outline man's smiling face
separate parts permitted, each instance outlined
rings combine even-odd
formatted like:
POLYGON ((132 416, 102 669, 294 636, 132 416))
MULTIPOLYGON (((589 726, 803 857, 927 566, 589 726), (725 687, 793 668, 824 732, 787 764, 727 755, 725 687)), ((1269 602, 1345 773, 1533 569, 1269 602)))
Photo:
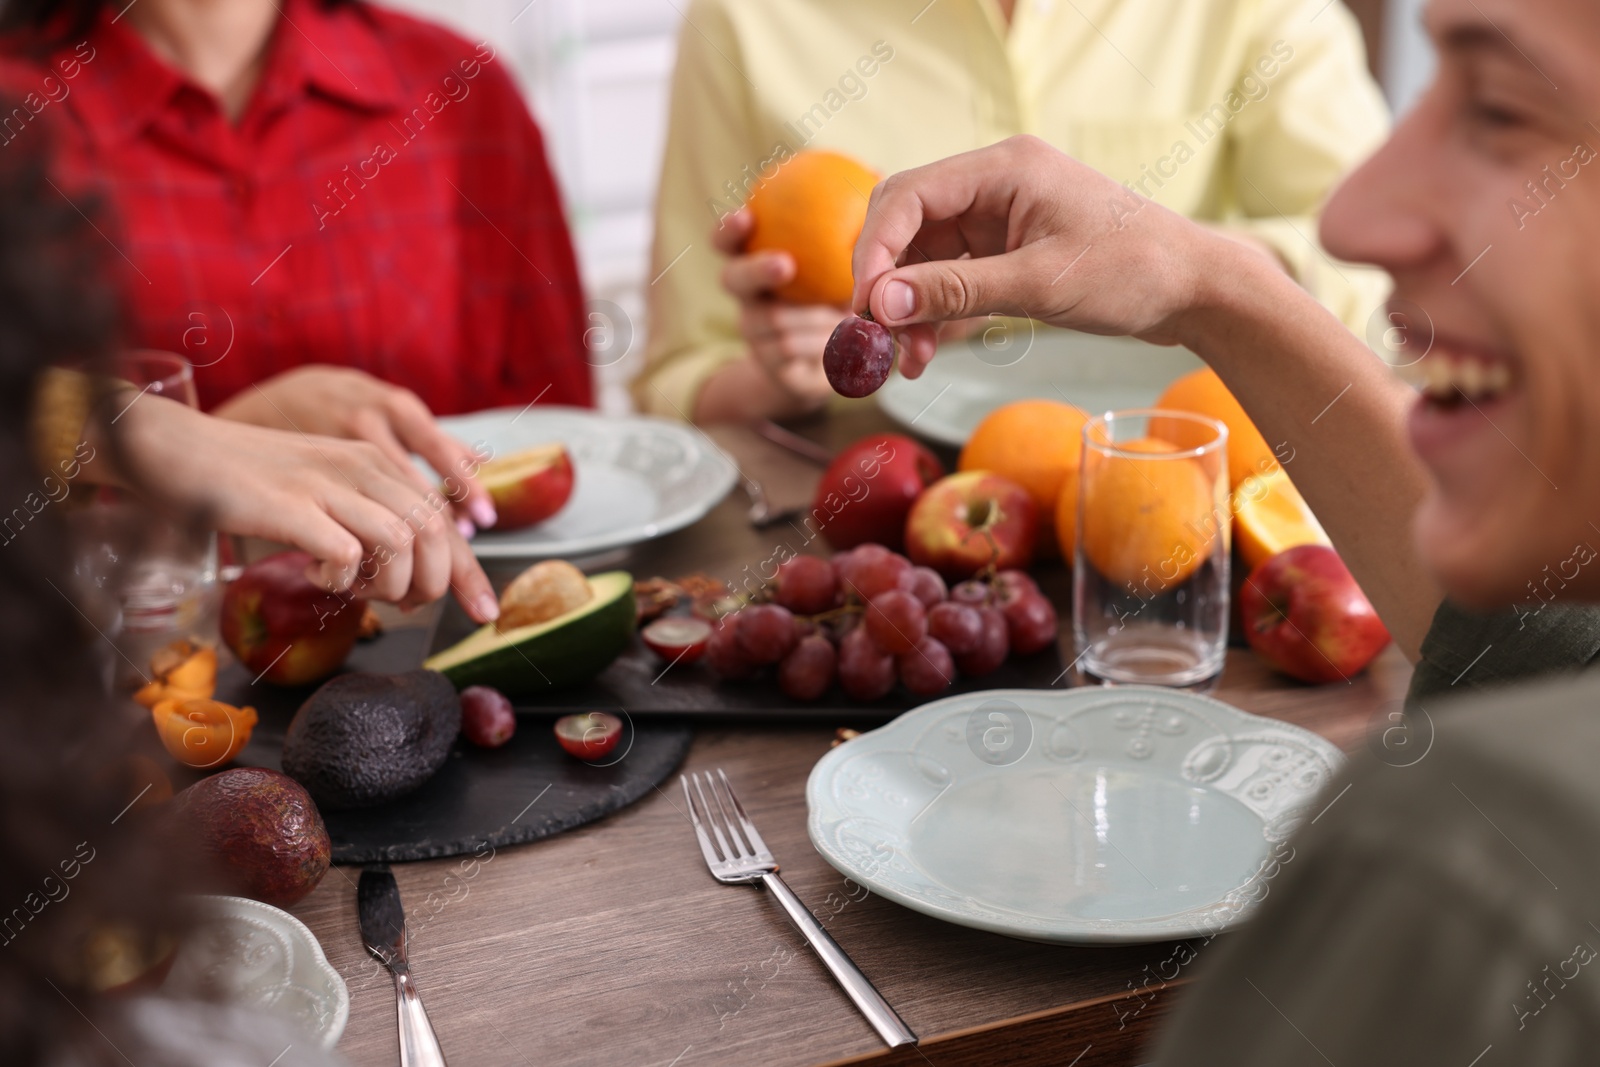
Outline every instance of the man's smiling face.
POLYGON ((1416 532, 1424 557, 1453 598, 1485 608, 1523 601, 1532 593, 1600 599, 1600 567, 1570 564, 1582 542, 1600 549, 1600 6, 1586 0, 1432 0, 1424 19, 1440 55, 1437 80, 1383 148, 1338 190, 1322 217, 1323 238, 1333 254, 1384 266, 1396 279, 1395 307, 1410 306, 1411 349, 1429 351, 1411 370, 1425 386, 1409 421, 1411 440, 1435 483, 1418 513, 1416 532))

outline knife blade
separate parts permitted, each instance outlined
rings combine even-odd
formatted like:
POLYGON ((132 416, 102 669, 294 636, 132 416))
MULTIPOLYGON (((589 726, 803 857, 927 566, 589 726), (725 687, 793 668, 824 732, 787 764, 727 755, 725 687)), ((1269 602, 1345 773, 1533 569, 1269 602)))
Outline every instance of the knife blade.
POLYGON ((406 952, 406 926, 403 906, 395 877, 386 865, 363 869, 357 887, 358 924, 365 949, 389 969, 395 982, 400 1059, 402 1067, 448 1067, 410 972, 406 952))
POLYGON ((359 879, 357 899, 359 927, 367 951, 392 970, 407 965, 405 939, 405 920, 403 907, 395 878, 387 866, 363 869, 359 879))

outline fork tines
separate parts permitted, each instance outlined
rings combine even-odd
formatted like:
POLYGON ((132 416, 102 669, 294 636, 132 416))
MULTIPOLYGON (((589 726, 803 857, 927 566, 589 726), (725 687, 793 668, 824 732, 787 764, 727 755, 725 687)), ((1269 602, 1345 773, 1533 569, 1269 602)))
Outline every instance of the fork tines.
POLYGON ((713 772, 695 773, 680 777, 688 805, 690 818, 707 864, 718 877, 753 878, 765 872, 778 869, 771 854, 737 797, 725 772, 719 768, 713 772))

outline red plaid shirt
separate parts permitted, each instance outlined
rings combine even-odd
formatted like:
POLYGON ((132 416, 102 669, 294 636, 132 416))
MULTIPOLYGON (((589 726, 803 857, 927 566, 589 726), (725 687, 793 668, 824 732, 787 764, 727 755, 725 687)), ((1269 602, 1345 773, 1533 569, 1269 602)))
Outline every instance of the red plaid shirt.
POLYGON ((124 285, 130 344, 184 353, 195 365, 202 405, 207 408, 276 373, 311 362, 351 366, 415 391, 439 414, 532 402, 592 405, 590 369, 584 358, 582 297, 572 247, 538 131, 499 56, 437 27, 363 2, 327 8, 315 0, 285 0, 257 87, 237 125, 229 122, 215 97, 158 58, 109 3, 82 42, 72 39, 42 55, 26 41, 12 40, 0 58, 0 85, 23 104, 0 118, 0 147, 50 131, 57 152, 55 184, 76 204, 95 197, 111 211, 97 220, 124 285))

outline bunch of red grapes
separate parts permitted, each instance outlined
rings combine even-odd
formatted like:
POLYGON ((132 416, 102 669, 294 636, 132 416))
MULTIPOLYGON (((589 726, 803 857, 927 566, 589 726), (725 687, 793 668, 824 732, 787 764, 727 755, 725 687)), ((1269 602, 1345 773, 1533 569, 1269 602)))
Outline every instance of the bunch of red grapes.
POLYGON ((1011 654, 1030 655, 1053 645, 1057 632, 1057 613, 1030 576, 1019 570, 1000 571, 989 580, 969 579, 948 589, 940 574, 878 544, 866 544, 828 559, 797 555, 778 567, 771 601, 750 605, 724 616, 712 632, 705 656, 716 673, 732 680, 752 677, 775 664, 779 686, 794 700, 816 700, 836 681, 849 697, 863 701, 877 700, 892 692, 897 680, 916 696, 932 697, 946 690, 960 674, 977 678, 996 670, 1011 654))

